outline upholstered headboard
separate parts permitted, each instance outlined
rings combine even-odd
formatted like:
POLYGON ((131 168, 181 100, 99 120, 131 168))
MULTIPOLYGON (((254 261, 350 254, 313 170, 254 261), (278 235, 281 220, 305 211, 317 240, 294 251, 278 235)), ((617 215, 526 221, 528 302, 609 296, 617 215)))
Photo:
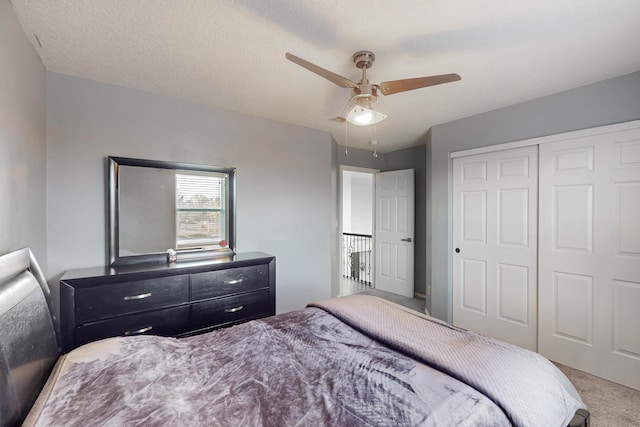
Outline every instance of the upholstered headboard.
POLYGON ((0 257, 0 426, 12 426, 22 422, 44 385, 58 356, 57 341, 52 318, 50 289, 30 249, 24 248, 0 257))

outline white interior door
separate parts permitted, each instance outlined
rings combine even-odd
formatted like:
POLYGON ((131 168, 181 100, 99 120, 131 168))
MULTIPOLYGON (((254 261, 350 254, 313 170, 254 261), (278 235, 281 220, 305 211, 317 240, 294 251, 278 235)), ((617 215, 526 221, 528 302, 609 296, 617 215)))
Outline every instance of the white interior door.
POLYGON ((539 352, 550 359, 640 390, 640 129, 635 129, 540 145, 539 299, 539 352))
POLYGON ((393 171, 376 173, 375 196, 376 213, 374 238, 375 244, 375 285, 377 289, 410 297, 414 296, 414 213, 415 198, 414 169, 393 171))
POLYGON ((509 342, 536 351, 537 340, 537 146, 528 147, 462 157, 453 158, 453 242, 455 250, 453 257, 453 322, 456 326, 509 342))

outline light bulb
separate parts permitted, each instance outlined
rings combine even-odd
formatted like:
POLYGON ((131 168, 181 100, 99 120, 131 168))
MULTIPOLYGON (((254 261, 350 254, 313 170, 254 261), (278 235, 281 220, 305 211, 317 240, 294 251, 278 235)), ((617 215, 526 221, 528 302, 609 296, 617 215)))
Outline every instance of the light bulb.
POLYGON ((352 109, 351 109, 347 117, 347 121, 355 125, 363 126, 366 125, 370 125, 381 121, 387 118, 387 116, 372 109, 360 106, 356 106, 352 109))
POLYGON ((353 116, 353 120, 362 125, 364 125, 372 123, 374 116, 372 113, 372 111, 361 107, 357 107, 355 108, 360 111, 355 112, 353 116))

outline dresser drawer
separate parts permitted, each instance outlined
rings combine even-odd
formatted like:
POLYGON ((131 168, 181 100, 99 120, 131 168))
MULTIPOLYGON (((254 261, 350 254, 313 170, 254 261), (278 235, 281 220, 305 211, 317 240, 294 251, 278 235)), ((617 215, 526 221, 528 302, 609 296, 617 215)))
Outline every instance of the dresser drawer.
POLYGON ((135 312, 185 303, 189 300, 188 275, 179 275, 160 278, 103 285, 98 287, 76 289, 75 314, 77 324, 135 312))
POLYGON ((269 291, 265 290, 241 295, 216 299, 195 303, 192 306, 192 329, 201 329, 211 326, 253 318, 270 314, 269 291))
POLYGON ((137 314, 127 315, 112 319, 91 323, 77 327, 75 331, 75 345, 78 346, 93 341, 116 336, 151 335, 170 336, 174 336, 189 330, 189 306, 181 306, 172 308, 137 314))
POLYGON ((194 274, 191 275, 191 286, 192 300, 198 300, 261 289, 269 286, 269 267, 265 264, 253 266, 228 269, 194 274))

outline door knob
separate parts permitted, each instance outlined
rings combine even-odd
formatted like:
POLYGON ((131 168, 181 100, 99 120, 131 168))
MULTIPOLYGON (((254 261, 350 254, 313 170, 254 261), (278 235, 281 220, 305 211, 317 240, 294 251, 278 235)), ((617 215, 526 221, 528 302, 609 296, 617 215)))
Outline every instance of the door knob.
POLYGON ((458 253, 460 252, 460 249, 459 248, 455 248, 455 252, 458 253))
POLYGON ((401 241, 410 242, 412 242, 412 238, 410 236, 409 238, 401 239, 401 241))

